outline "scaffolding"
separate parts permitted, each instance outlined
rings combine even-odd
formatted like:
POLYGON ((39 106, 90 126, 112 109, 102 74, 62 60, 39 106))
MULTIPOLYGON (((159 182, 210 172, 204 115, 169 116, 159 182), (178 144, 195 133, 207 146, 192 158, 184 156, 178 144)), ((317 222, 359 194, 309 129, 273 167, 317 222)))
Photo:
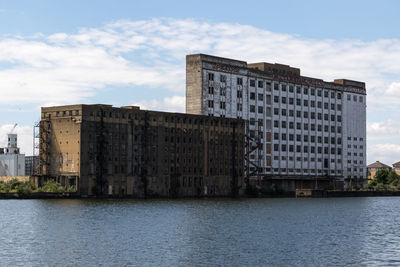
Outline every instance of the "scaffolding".
POLYGON ((246 128, 245 145, 246 145, 245 154, 245 178, 246 186, 249 186, 250 182, 254 180, 257 185, 260 185, 263 179, 262 156, 263 158, 263 144, 262 139, 264 138, 262 129, 263 125, 262 120, 255 121, 251 121, 245 120, 246 128), (254 130, 250 128, 254 124, 254 130), (254 156, 254 158, 251 157, 254 156))

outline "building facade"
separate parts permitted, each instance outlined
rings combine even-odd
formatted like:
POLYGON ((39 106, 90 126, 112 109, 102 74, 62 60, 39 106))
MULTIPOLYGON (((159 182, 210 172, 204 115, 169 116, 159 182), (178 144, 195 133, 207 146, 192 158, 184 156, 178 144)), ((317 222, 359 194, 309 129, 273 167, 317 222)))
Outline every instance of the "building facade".
POLYGON ((382 170, 392 171, 392 167, 391 167, 388 165, 384 164, 379 161, 377 161, 373 163, 368 165, 367 168, 367 176, 368 180, 370 180, 374 179, 377 171, 382 170))
POLYGON ((8 134, 8 139, 7 146, 1 150, 0 157, 0 176, 25 176, 25 155, 20 153, 20 149, 18 148, 17 141, 17 134, 8 134))
POLYGON ((300 69, 280 64, 261 63, 247 64, 247 62, 201 54, 187 55, 186 62, 186 113, 232 118, 241 118, 247 121, 246 129, 247 141, 257 144, 247 146, 246 155, 247 159, 246 172, 250 179, 256 179, 268 184, 273 184, 285 190, 294 190, 298 188, 324 188, 331 187, 338 188, 361 187, 365 186, 366 176, 366 96, 365 83, 341 79, 329 83, 319 79, 300 76, 300 69))
POLYGON ((75 105, 43 108, 40 126, 40 169, 43 176, 55 178, 63 185, 76 187, 81 195, 146 196, 174 197, 197 196, 225 196, 241 194, 243 190, 244 147, 242 141, 244 137, 244 120, 141 110, 137 107, 125 107, 117 108, 107 105, 75 105))
POLYGON ((397 162, 393 164, 392 163, 393 169, 393 171, 397 172, 395 173, 399 175, 400 175, 400 161, 398 162, 397 162))
POLYGON ((25 174, 28 175, 36 175, 38 170, 39 157, 37 156, 25 156, 25 174))

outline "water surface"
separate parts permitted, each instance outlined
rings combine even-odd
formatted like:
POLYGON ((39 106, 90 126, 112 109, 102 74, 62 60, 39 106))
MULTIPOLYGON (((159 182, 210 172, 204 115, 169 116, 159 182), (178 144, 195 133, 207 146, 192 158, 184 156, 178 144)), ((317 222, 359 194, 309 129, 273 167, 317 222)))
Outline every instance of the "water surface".
POLYGON ((400 198, 392 197, 376 198, 288 199, 244 199, 240 200, 222 199, 194 200, 0 200, 0 266, 7 266, 380 266, 400 266, 400 198))

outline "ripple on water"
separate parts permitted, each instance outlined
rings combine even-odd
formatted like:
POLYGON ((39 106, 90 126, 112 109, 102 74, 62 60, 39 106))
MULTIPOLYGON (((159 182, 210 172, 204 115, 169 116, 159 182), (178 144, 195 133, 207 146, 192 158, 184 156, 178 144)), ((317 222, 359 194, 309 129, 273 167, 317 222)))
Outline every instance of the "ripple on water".
POLYGON ((400 221, 399 210, 400 198, 389 197, 383 198, 292 199, 254 199, 232 200, 227 199, 205 200, 24 200, 0 200, 0 226, 2 230, 0 237, 0 261, 2 266, 30 265, 37 266, 110 266, 305 266, 400 266, 400 236, 398 232, 400 221))

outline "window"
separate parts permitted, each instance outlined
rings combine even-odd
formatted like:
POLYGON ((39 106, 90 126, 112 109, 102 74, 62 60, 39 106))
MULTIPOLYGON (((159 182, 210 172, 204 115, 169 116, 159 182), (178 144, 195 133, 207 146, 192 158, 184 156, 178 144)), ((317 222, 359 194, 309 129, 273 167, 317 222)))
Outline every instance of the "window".
POLYGON ((255 111, 255 105, 250 105, 250 112, 254 113, 255 111))
POLYGON ((274 144, 274 151, 279 151, 279 144, 274 144))
POLYGON ((322 102, 320 101, 317 102, 317 107, 320 108, 322 108, 322 102))
POLYGON ((208 80, 210 81, 214 81, 214 74, 212 73, 208 73, 208 80))
POLYGON ((279 96, 274 96, 274 103, 279 103, 279 96))
POLYGON ((286 92, 286 85, 281 85, 282 91, 286 92))
POLYGON ((213 108, 214 106, 214 101, 212 100, 208 100, 208 106, 209 108, 213 108))
POLYGON ((296 112, 296 117, 300 118, 301 116, 301 112, 302 111, 298 110, 296 112))
POLYGON ((294 104, 294 98, 289 98, 289 104, 292 105, 294 104))
POLYGON ((258 106, 258 112, 259 114, 263 114, 263 107, 262 106, 258 106))
POLYGON ((225 83, 226 81, 226 76, 224 75, 220 75, 220 82, 225 83))
POLYGON ((237 85, 243 85, 243 79, 241 78, 237 78, 237 85))
POLYGON ((301 88, 298 86, 296 86, 296 93, 299 94, 301 93, 301 88))
POLYGON ((251 87, 255 87, 255 80, 251 79, 250 81, 250 85, 251 87))
POLYGON ((315 89, 313 87, 311 90, 311 95, 314 96, 315 94, 315 89))
POLYGON ((222 96, 226 96, 226 89, 224 88, 220 88, 220 95, 222 96))
POLYGON ((285 104, 287 103, 287 98, 286 97, 282 97, 282 103, 285 104))
POLYGON ((324 97, 328 97, 328 91, 324 91, 324 97))
POLYGON ((355 94, 353 97, 353 101, 356 102, 357 102, 357 96, 355 94))
POLYGON ((308 130, 308 123, 304 123, 304 130, 308 130))
POLYGON ((271 96, 270 95, 266 95, 266 104, 269 104, 270 106, 271 102, 271 96))
POLYGON ((277 83, 274 83, 274 90, 279 90, 279 87, 277 83))
POLYGON ((254 92, 250 92, 250 98, 251 100, 255 100, 255 93, 254 92))
POLYGON ((363 101, 363 97, 361 96, 359 96, 359 102, 362 103, 363 101))
POLYGON ((350 101, 351 99, 351 95, 347 95, 347 100, 350 101))
POLYGON ((281 127, 284 128, 286 128, 286 124, 287 126, 286 121, 282 121, 281 123, 281 127))
POLYGON ((301 135, 296 135, 296 141, 301 142, 301 135))
POLYGON ((241 103, 237 103, 237 109, 238 111, 242 111, 242 104, 241 103))
POLYGON ((294 86, 293 85, 289 85, 289 92, 292 93, 294 92, 294 86))
POLYGON ((214 87, 210 86, 208 89, 208 93, 210 94, 214 94, 214 87))
POLYGON ((220 109, 225 109, 226 105, 226 103, 221 101, 220 104, 220 109))
POLYGON ((296 99, 296 105, 301 105, 301 99, 297 98, 299 99, 296 99))
POLYGON ((308 106, 308 100, 303 100, 303 102, 304 106, 308 106))
POLYGON ((287 114, 286 113, 286 109, 282 109, 281 112, 282 116, 286 116, 287 114))
POLYGON ((243 95, 241 90, 238 90, 237 93, 237 98, 242 98, 243 95))
POLYGON ((289 122, 289 129, 294 129, 294 122, 289 122))
POLYGON ((337 93, 337 99, 341 99, 342 97, 341 98, 341 93, 337 93))
POLYGON ((279 108, 274 108, 274 115, 279 115, 279 108))
POLYGON ((263 88, 263 81, 258 81, 258 86, 259 88, 263 88))
POLYGON ((335 92, 331 92, 331 98, 335 98, 335 92))
POLYGON ((258 93, 260 94, 258 94, 258 99, 259 101, 263 101, 263 94, 258 93))
POLYGON ((279 121, 275 120, 274 122, 274 126, 275 128, 279 128, 279 121))
POLYGON ((337 104, 337 110, 340 111, 342 110, 342 105, 341 104, 337 104))
POLYGON ((308 94, 308 88, 303 88, 303 92, 304 94, 308 94))
POLYGON ((335 104, 331 103, 331 110, 335 110, 335 104))
POLYGON ((290 117, 294 117, 294 110, 289 110, 289 115, 290 117))
POLYGON ((322 90, 317 90, 317 94, 318 96, 322 96, 322 90))

